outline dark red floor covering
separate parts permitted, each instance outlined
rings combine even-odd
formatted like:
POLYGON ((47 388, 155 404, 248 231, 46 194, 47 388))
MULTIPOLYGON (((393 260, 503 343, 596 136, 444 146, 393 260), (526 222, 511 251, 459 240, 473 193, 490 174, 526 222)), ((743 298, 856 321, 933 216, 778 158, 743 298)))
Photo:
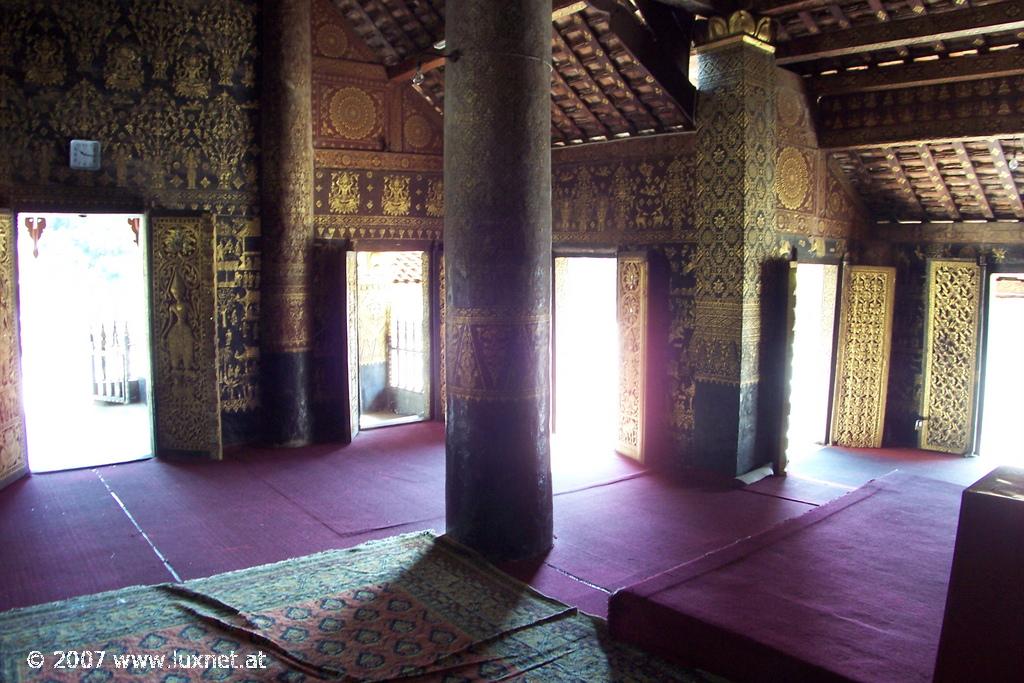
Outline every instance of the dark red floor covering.
POLYGON ((788 469, 791 474, 856 487, 897 469, 903 472, 966 486, 976 481, 997 466, 987 459, 974 457, 970 458, 916 449, 877 449, 828 447, 816 451, 793 461, 788 469))
POLYGON ((962 486, 895 472, 806 515, 616 593, 610 604, 610 623, 613 634, 685 663, 738 680, 793 680, 928 681, 932 678, 952 557, 962 486))
POLYGON ((150 461, 102 468, 98 471, 183 580, 309 554, 338 546, 340 537, 324 523, 253 474, 240 462, 181 464, 150 461))
POLYGON ((817 505, 823 504, 857 487, 804 478, 798 473, 792 473, 785 476, 769 476, 748 486, 744 490, 748 492, 771 496, 817 505))
MULTIPOLYGON (((248 448, 227 453, 225 462, 140 462, 80 471, 32 476, 0 493, 0 609, 138 583, 152 583, 171 579, 157 556, 107 491, 104 480, 123 501, 128 511, 183 580, 423 529, 444 530, 444 425, 430 422, 365 431, 350 446, 326 445, 290 450, 248 448), (78 529, 81 538, 57 547, 51 540, 78 529), (105 567, 102 553, 115 556, 105 567)), ((608 590, 645 577, 756 532, 811 507, 796 501, 820 503, 846 489, 787 478, 763 481, 746 490, 680 484, 645 472, 636 462, 608 452, 581 458, 563 456, 574 447, 555 442, 553 459, 557 546, 542 562, 509 568, 512 573, 550 595, 597 615, 606 613, 608 590)), ((879 463, 873 452, 808 461, 826 474, 832 461, 846 479, 869 478, 868 472, 902 465, 898 457, 879 463)), ((938 466, 965 463, 962 459, 940 458, 938 466)))
POLYGON ((547 563, 607 589, 615 589, 664 570, 811 509, 811 505, 746 492, 741 489, 679 484, 665 477, 649 475, 554 498, 556 546, 547 557, 547 563))
POLYGON ((143 537, 94 473, 86 470, 37 475, 19 480, 0 493, 0 610, 113 589, 139 583, 158 583, 171 580, 171 575, 143 537))

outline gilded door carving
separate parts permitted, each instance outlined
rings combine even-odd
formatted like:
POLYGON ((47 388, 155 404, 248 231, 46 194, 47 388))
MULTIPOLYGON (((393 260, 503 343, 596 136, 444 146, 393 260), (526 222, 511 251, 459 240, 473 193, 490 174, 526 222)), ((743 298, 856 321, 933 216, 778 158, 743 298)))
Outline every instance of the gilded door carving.
POLYGON ((217 344, 213 221, 209 216, 155 216, 151 218, 152 284, 151 304, 153 328, 154 400, 156 455, 196 455, 218 459, 222 456, 220 409, 217 372, 217 344))
POLYGON ((982 277, 981 267, 972 261, 932 259, 928 263, 926 337, 923 393, 921 413, 923 418, 919 438, 920 448, 964 455, 972 450, 973 443, 982 277))
POLYGON ((357 253, 349 250, 346 254, 346 290, 347 322, 346 331, 347 345, 348 391, 351 439, 355 437, 359 431, 360 402, 359 395, 358 309, 357 253))
POLYGON ((617 272, 617 316, 619 331, 619 407, 618 432, 616 450, 624 455, 643 461, 645 440, 645 410, 649 265, 645 254, 621 254, 618 259, 617 272))
POLYGON ((0 210, 0 488, 27 473, 21 380, 20 341, 18 311, 16 303, 16 278, 15 225, 11 211, 0 210))
POLYGON ((887 393, 895 282, 895 269, 891 267, 849 266, 844 269, 839 345, 837 356, 831 432, 831 442, 836 445, 854 447, 880 447, 882 439, 887 393))

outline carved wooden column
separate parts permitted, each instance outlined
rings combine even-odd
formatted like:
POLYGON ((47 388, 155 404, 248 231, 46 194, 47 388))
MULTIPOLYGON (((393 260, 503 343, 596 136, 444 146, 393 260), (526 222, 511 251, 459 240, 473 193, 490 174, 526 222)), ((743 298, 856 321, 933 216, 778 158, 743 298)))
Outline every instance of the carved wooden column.
POLYGON ((311 424, 309 404, 310 318, 308 295, 313 236, 311 82, 310 0, 270 0, 264 4, 264 28, 262 126, 262 246, 261 291, 262 342, 261 346, 262 392, 268 441, 277 446, 300 446, 311 440, 311 424))
POLYGON ((700 467, 731 475, 743 474, 772 460, 758 436, 759 357, 761 336, 761 272, 770 252, 776 218, 773 187, 776 152, 775 123, 775 67, 767 20, 758 23, 744 10, 727 19, 713 18, 709 24, 711 41, 698 49, 700 99, 697 114, 698 200, 696 218, 698 237, 696 300, 696 327, 691 349, 697 379, 694 405, 696 458, 700 467))
POLYGON ((447 64, 445 106, 445 231, 447 410, 447 532, 454 538, 493 558, 526 557, 544 552, 552 543, 552 507, 549 452, 549 327, 551 264, 550 127, 551 0, 450 0, 446 9, 447 64))

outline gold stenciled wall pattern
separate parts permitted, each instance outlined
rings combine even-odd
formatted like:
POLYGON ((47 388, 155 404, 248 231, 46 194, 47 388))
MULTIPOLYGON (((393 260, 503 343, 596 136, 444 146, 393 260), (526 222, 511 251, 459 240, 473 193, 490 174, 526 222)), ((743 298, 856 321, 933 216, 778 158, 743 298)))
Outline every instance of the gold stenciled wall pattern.
POLYGON ((0 203, 31 203, 75 211, 114 207, 166 209, 213 213, 217 218, 218 309, 221 353, 220 384, 227 442, 247 439, 249 419, 258 404, 256 384, 258 358, 256 326, 245 322, 258 316, 258 231, 253 221, 258 199, 258 97, 256 78, 258 3, 254 0, 97 0, 93 2, 44 2, 40 0, 14 0, 4 3, 4 20, 0 26, 0 203), (98 172, 71 171, 66 163, 70 138, 98 139, 102 144, 103 164, 98 172))
POLYGON ((694 135, 682 134, 651 139, 639 139, 574 148, 556 148, 552 153, 552 190, 553 240, 564 243, 649 244, 680 240, 693 225, 694 167, 694 135))
POLYGON ((807 96, 801 79, 791 72, 778 68, 776 93, 777 111, 776 127, 778 144, 774 185, 779 251, 787 253, 796 248, 801 258, 840 257, 846 249, 850 240, 863 237, 870 219, 846 184, 845 177, 830 166, 826 153, 819 149, 816 132, 807 96))

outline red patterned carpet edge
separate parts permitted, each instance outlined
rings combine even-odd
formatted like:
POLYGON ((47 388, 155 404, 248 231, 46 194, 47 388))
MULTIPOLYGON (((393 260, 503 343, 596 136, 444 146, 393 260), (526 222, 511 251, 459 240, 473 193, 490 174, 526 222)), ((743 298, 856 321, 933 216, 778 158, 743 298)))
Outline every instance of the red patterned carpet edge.
POLYGON ((583 680, 702 681, 701 675, 659 661, 610 639, 603 623, 532 590, 451 541, 419 532, 178 584, 128 588, 0 613, 0 679, 7 681, 79 681, 86 675, 106 681, 172 680, 178 683, 211 679, 228 681, 328 679, 352 681, 441 680, 452 676, 467 680, 583 680), (54 652, 74 653, 60 661, 54 652))

